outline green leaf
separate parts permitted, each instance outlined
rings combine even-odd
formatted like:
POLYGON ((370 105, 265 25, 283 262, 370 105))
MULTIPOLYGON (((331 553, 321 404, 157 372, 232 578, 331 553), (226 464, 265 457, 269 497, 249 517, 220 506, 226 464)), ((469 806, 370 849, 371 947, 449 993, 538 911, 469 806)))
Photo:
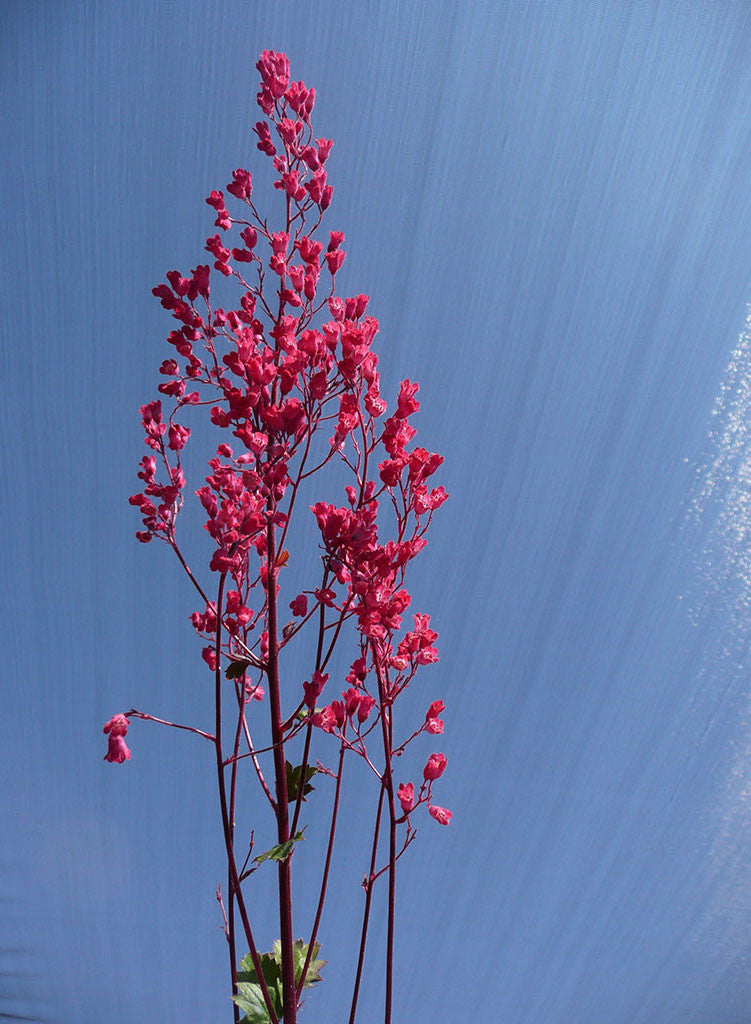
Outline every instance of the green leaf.
MULTIPOLYGON (((251 955, 247 954, 241 962, 237 973, 238 995, 233 998, 237 1005, 248 1014, 248 1024, 268 1024, 270 1018, 264 1001, 257 973, 253 965, 251 955), (258 1016, 259 1012, 265 1016, 258 1016)), ((277 1016, 282 1017, 282 982, 281 965, 272 953, 261 953, 258 957, 265 982, 277 1016)))
MULTIPOLYGON (((317 959, 321 944, 315 941, 303 988, 310 988, 321 980, 320 971, 327 961, 317 959)), ((293 942, 293 952, 295 967, 295 981, 299 983, 308 953, 309 944, 305 943, 301 938, 293 942)))
MULTIPOLYGON (((258 957, 264 979, 270 989, 276 985, 277 981, 281 981, 281 961, 277 962, 275 955, 271 953, 261 953, 258 957)), ((241 962, 237 974, 237 981, 257 984, 259 981, 250 953, 241 962)))
POLYGON ((295 843, 303 839, 305 827, 287 841, 277 845, 257 856, 253 860, 259 864, 267 860, 284 861, 291 855, 295 843))
MULTIPOLYGON (((286 762, 286 771, 288 800, 291 802, 297 799, 299 791, 302 772, 302 765, 293 768, 290 762, 286 762)), ((307 794, 315 789, 308 781, 317 773, 318 769, 313 766, 306 766, 305 773, 305 782, 302 789, 303 795, 302 799, 305 800, 307 794)))
POLYGON ((225 673, 227 679, 233 679, 240 678, 246 671, 251 664, 250 660, 240 660, 230 662, 225 673))
MULTIPOLYGON (((315 959, 320 950, 320 943, 314 942, 313 951, 307 973, 304 988, 309 988, 321 980, 319 971, 328 961, 315 959)), ((303 939, 298 939, 293 942, 293 955, 296 984, 299 984, 307 955, 309 946, 303 939)), ((279 968, 281 977, 282 952, 281 942, 278 938, 274 943, 272 955, 279 968)))
POLYGON ((260 985, 245 983, 238 983, 238 994, 232 997, 234 1001, 245 1014, 242 1020, 242 1024, 270 1024, 271 1019, 265 1004, 261 990, 260 985))
MULTIPOLYGON (((240 963, 237 973, 238 993, 232 999, 246 1015, 240 1024, 269 1024, 270 1019, 263 997, 258 977, 251 957, 248 953, 240 963)), ((259 954, 259 962, 275 1012, 281 1021, 283 1016, 282 958, 281 942, 277 939, 274 943, 272 952, 259 954)), ((317 959, 321 944, 315 941, 303 988, 310 988, 321 980, 320 972, 327 962, 317 959)), ((299 938, 293 942, 293 954, 295 981, 299 984, 310 944, 299 938)))

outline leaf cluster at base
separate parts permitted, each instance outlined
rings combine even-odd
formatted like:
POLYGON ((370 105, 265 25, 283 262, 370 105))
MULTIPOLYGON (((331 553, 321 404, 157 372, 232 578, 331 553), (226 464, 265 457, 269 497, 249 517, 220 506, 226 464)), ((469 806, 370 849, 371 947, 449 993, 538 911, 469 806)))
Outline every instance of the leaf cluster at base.
MULTIPOLYGON (((234 1001, 245 1014, 240 1024, 270 1024, 270 1018, 264 1000, 258 978, 250 953, 244 957, 239 966, 237 980, 238 994, 232 997, 234 1001)), ((275 940, 272 953, 263 953, 259 955, 261 969, 277 1017, 281 1020, 283 1016, 282 957, 280 940, 275 940)), ((321 943, 315 942, 312 948, 312 953, 303 988, 310 988, 321 980, 320 971, 327 961, 317 959, 321 943)), ((309 945, 299 938, 293 944, 295 982, 298 986, 308 953, 309 945)))

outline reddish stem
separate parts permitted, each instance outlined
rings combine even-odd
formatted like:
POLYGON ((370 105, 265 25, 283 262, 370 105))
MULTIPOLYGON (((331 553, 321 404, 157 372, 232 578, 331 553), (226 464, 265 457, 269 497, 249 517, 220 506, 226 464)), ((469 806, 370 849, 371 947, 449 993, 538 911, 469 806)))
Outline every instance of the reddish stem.
POLYGON ((357 967, 350 1012, 349 1024, 355 1024, 357 1005, 364 961, 374 881, 374 873, 377 854, 380 826, 385 790, 382 785, 380 791, 375 823, 369 871, 365 885, 366 895, 357 967))
MULTIPOLYGON (((228 907, 227 934, 229 945, 229 951, 231 971, 232 992, 233 996, 237 994, 238 990, 237 985, 237 966, 235 936, 234 915, 234 888, 231 881, 231 873, 228 868, 228 907)), ((240 1011, 238 1005, 233 1002, 233 1024, 239 1024, 240 1016, 240 1011)))
POLYGON ((342 777, 345 748, 342 744, 340 751, 334 802, 326 856, 316 916, 310 938, 306 958, 297 988, 298 1000, 303 990, 308 968, 311 960, 324 905, 335 836, 342 777))
MULTIPOLYGON (((278 841, 280 845, 289 841, 288 800, 280 689, 276 584, 278 568, 275 563, 276 558, 275 527, 270 522, 267 531, 267 553, 268 589, 267 593, 268 623, 268 672, 271 724, 276 790, 276 812, 278 841)), ((297 1005, 294 966, 291 883, 291 856, 278 863, 280 935, 282 958, 282 978, 284 1017, 285 1024, 297 1024, 297 1005)))
MULTIPOLYGON (((243 898, 236 865, 228 808, 224 770, 221 733, 222 713, 221 691, 222 685, 221 658, 221 639, 222 621, 221 612, 226 573, 222 573, 220 579, 217 602, 217 620, 215 644, 216 663, 215 672, 215 749, 222 821, 229 872, 230 892, 235 894, 240 912, 253 965, 258 977, 263 998, 272 1024, 279 1024, 263 973, 243 898)), ((233 962, 231 966, 232 977, 236 979, 236 967, 233 962)))
POLYGON ((142 720, 147 720, 179 729, 192 732, 201 736, 213 742, 215 741, 215 737, 199 729, 164 720, 141 712, 135 709, 131 709, 125 713, 126 717, 135 717, 142 720))
POLYGON ((379 695, 382 712, 381 721, 385 763, 383 777, 383 786, 386 792, 389 814, 389 855, 388 874, 389 880, 387 924, 386 980, 384 1024, 391 1024, 393 988, 394 936, 395 904, 396 851, 396 818, 392 779, 392 738, 393 732, 390 700, 375 649, 373 649, 374 661, 378 681, 379 695))

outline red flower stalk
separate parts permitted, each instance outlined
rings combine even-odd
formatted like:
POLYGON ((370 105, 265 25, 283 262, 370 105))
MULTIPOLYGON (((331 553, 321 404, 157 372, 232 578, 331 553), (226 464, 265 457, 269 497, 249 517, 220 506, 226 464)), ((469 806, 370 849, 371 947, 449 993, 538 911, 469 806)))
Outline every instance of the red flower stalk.
MULTIPOLYGON (((176 322, 167 339, 173 351, 160 365, 159 397, 140 408, 148 453, 140 461, 141 492, 129 498, 142 517, 141 542, 162 541, 171 547, 202 601, 190 620, 203 645, 200 654, 214 678, 214 735, 185 725, 214 744, 228 871, 227 924, 235 1016, 251 997, 262 1002, 269 1021, 296 1024, 302 990, 319 981, 316 938, 326 894, 346 753, 363 758, 377 777, 377 802, 360 951, 349 1022, 355 1019, 373 887, 380 875, 389 874, 385 1020, 391 1021, 396 862, 416 835, 410 818, 423 801, 439 824, 448 824, 451 812, 429 804, 431 788, 446 766, 444 754, 430 754, 417 801, 412 782, 394 789, 391 761, 423 732, 441 733, 443 701, 433 700, 423 722, 399 741, 394 704, 420 668, 439 659, 428 615, 414 614, 414 629, 402 630, 411 599, 405 584, 408 565, 422 551, 433 515, 448 495, 431 481, 443 458, 413 444, 419 384, 403 380, 391 415, 381 394, 375 339, 380 325, 368 311, 368 295, 337 296, 336 279, 345 259, 342 231, 317 236, 333 194, 327 167, 333 142, 314 138, 311 120, 316 91, 291 80, 287 56, 265 50, 256 66, 262 79, 257 101, 266 119, 256 123, 257 148, 272 160, 284 212, 274 231, 257 209, 251 172, 237 167, 225 192, 213 189, 207 198, 217 230, 204 243, 211 260, 184 274, 174 270, 152 291, 176 322), (291 865, 302 832, 297 827, 315 774, 334 776, 334 798, 317 912, 306 943, 293 940, 291 865), (197 491, 213 549, 203 582, 188 566, 176 533, 186 487, 182 452, 200 434, 193 423, 203 406, 222 437, 208 461, 209 473, 197 491), (328 464, 338 463, 350 479, 336 499, 309 503, 320 535, 320 574, 314 579, 296 579, 298 561, 288 547, 292 519, 304 505, 301 498, 328 464), (274 846, 240 868, 234 853, 238 771, 251 764, 274 817, 274 846), (277 861, 281 939, 277 952, 261 955, 255 946, 242 885, 266 859, 277 861), (348 635, 354 638, 355 657, 338 700, 316 706, 332 674, 327 668, 335 649, 348 635), (338 768, 311 765, 311 745, 326 740, 328 733, 338 744, 338 768), (251 952, 238 967, 235 955, 235 910, 251 952), (384 808, 388 819, 388 853, 383 867, 377 864, 384 808), (281 653, 293 643, 304 670, 293 674, 281 653), (266 742, 252 739, 264 727, 250 701, 255 698, 267 709, 266 742), (303 746, 298 765, 286 758, 298 736, 303 746), (283 626, 278 615, 286 606, 293 620, 283 626), (280 986, 267 984, 277 970, 280 986)), ((128 719, 118 714, 107 723, 110 762, 131 758, 124 741, 128 719)))

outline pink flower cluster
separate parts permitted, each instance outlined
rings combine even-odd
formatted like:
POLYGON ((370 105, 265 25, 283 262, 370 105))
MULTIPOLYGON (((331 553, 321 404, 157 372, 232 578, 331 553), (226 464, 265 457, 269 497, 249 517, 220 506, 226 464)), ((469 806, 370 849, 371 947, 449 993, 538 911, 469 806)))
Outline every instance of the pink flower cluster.
MULTIPOLYGON (((336 277, 345 261, 344 233, 332 230, 324 240, 316 235, 334 193, 326 172, 333 142, 314 137, 311 121, 316 91, 291 80, 287 56, 265 50, 257 65, 262 80, 257 102, 266 118, 256 123, 257 148, 271 160, 285 213, 280 229, 273 232, 256 208, 251 172, 238 167, 224 190, 212 190, 207 198, 217 231, 205 239, 211 265, 200 264, 185 275, 173 269, 152 291, 177 323, 166 339, 173 351, 160 365, 159 397, 140 408, 147 449, 137 473, 144 487, 129 499, 142 515, 141 543, 159 539, 173 548, 188 571, 177 544, 176 525, 187 485, 181 458, 192 433, 185 420, 198 407, 208 406, 211 423, 225 435, 208 463, 210 471, 196 493, 206 515, 205 528, 213 543, 209 567, 228 587, 191 616, 209 669, 244 660, 263 674, 277 639, 269 635, 270 594, 275 600, 290 556, 283 546, 300 486, 330 462, 338 461, 351 476, 340 504, 319 500, 310 505, 320 536, 322 574, 288 603, 294 617, 279 642, 288 644, 310 621, 337 632, 349 619, 357 626, 359 651, 339 698, 320 708, 316 705, 330 677, 321 656, 297 697, 313 725, 367 758, 365 738, 384 715, 392 722, 394 702, 421 667, 438 661, 429 615, 414 613, 413 628, 403 631, 403 620, 412 600, 405 586, 406 567, 423 550, 432 516, 449 495, 431 481, 444 459, 422 447, 414 446, 418 383, 402 380, 393 412, 387 415, 373 343, 379 328, 363 293, 347 297, 335 294, 336 277), (238 297, 231 307, 213 304, 214 273, 235 283, 238 297)), ((400 786, 398 798, 405 816, 426 800, 433 818, 446 825, 451 813, 431 804, 431 787, 445 769, 445 755, 431 754, 417 798, 412 783, 400 786)), ((388 762, 421 733, 442 733, 441 700, 432 702, 422 724, 400 745, 385 751, 388 762)), ((109 760, 126 760, 125 716, 115 716, 104 729, 110 733, 109 760)), ((287 739, 304 726, 294 717, 287 722, 287 739)))

